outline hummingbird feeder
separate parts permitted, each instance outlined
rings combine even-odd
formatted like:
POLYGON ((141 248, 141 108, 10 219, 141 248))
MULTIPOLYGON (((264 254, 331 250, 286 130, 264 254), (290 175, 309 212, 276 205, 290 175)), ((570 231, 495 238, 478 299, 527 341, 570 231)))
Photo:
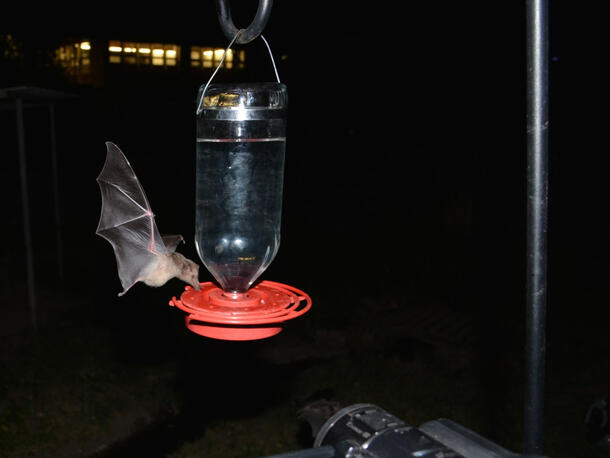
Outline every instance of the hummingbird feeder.
POLYGON ((279 248, 286 137, 287 88, 281 81, 264 83, 210 84, 211 79, 199 89, 196 117, 196 224, 195 245, 201 261, 216 280, 219 286, 212 282, 201 283, 199 292, 188 286, 179 298, 173 297, 169 304, 186 312, 185 322, 188 329, 203 336, 226 340, 254 340, 273 336, 281 331, 283 323, 306 313, 311 307, 311 299, 307 294, 294 287, 271 281, 255 282, 273 261, 279 248))

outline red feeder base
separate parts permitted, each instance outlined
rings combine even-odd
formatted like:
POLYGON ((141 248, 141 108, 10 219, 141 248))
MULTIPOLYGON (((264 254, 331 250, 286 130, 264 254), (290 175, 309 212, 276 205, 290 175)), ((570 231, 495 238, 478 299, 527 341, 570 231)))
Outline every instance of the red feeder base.
POLYGON ((187 328, 200 335, 216 339, 238 341, 255 340, 270 337, 279 333, 284 322, 302 315, 311 308, 311 298, 305 293, 293 287, 275 282, 263 281, 245 293, 225 294, 222 289, 210 282, 201 283, 199 292, 187 285, 179 300, 174 296, 169 302, 169 306, 175 306, 187 313, 185 320, 187 328))

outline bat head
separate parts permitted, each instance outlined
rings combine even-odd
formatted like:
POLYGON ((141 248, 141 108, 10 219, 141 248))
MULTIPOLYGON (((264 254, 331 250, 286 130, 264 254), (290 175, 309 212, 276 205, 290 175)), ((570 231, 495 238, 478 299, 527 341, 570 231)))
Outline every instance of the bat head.
POLYGON ((199 265, 192 261, 187 259, 188 263, 187 264, 187 278, 186 282, 190 284, 197 292, 200 288, 199 275, 199 265))
POLYGON ((178 268, 178 272, 177 277, 190 285, 196 290, 200 290, 199 275, 199 265, 187 258, 186 258, 179 253, 174 252, 172 255, 174 258, 178 258, 176 264, 178 268))

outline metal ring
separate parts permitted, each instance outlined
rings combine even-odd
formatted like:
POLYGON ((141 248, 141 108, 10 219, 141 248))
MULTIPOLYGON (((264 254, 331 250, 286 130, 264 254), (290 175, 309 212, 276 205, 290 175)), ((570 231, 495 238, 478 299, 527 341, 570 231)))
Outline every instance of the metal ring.
MULTIPOLYGON (((248 27, 240 35, 236 43, 241 44, 249 43, 259 36, 264 28, 270 16, 273 0, 259 0, 257 11, 255 17, 248 27)), ((226 0, 216 0, 217 12, 222 31, 229 40, 233 38, 239 30, 234 24, 231 15, 230 8, 226 0)))

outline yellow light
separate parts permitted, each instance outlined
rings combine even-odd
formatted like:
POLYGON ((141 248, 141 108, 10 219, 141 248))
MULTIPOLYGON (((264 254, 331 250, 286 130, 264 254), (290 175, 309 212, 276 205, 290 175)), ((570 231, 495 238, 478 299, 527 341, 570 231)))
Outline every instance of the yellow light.
POLYGON ((225 61, 232 62, 233 58, 233 52, 230 48, 227 52, 225 61))
POLYGON ((120 46, 109 46, 108 50, 111 52, 120 52, 122 51, 122 47, 120 46))
POLYGON ((213 56, 213 51, 209 50, 205 50, 207 51, 203 51, 203 56, 204 60, 211 60, 213 56))
POLYGON ((177 50, 167 50, 166 53, 166 57, 173 58, 175 58, 177 54, 176 51, 177 50))
POLYGON ((151 53, 151 49, 149 48, 139 48, 138 52, 142 54, 149 54, 151 53))
POLYGON ((83 42, 81 43, 80 44, 80 49, 83 50, 90 50, 91 48, 90 42, 83 42))
POLYGON ((222 57, 224 53, 224 49, 215 49, 214 52, 214 57, 217 61, 218 60, 222 59, 222 57))
POLYGON ((126 47, 122 50, 126 53, 134 53, 136 52, 136 48, 132 47, 126 47))
POLYGON ((153 49, 152 52, 153 56, 159 57, 164 55, 164 50, 162 49, 153 49))

